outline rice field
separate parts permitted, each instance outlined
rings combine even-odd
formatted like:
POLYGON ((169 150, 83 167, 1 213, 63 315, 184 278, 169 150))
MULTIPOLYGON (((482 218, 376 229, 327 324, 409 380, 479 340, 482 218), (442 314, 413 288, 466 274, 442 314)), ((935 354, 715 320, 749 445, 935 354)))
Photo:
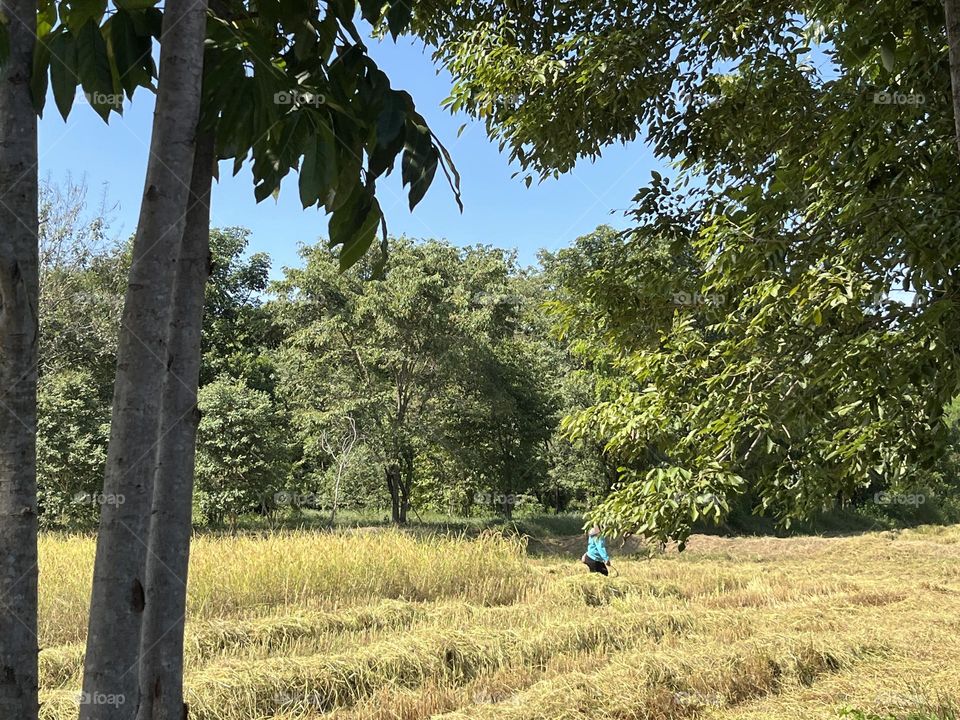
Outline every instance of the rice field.
MULTIPOLYGON (((581 551, 542 557, 527 555, 524 540, 489 534, 478 537, 418 537, 394 531, 297 532, 231 537, 199 536, 193 545, 186 642, 188 703, 193 720, 416 720, 612 720, 694 718, 718 720, 851 719, 954 719, 960 691, 960 527, 930 528, 838 538, 726 538, 695 536, 684 553, 668 552, 648 557, 615 552, 616 577, 591 576, 577 560, 581 551)), ((47 535, 41 539, 41 718, 59 720, 76 716, 94 545, 91 538, 47 535)))

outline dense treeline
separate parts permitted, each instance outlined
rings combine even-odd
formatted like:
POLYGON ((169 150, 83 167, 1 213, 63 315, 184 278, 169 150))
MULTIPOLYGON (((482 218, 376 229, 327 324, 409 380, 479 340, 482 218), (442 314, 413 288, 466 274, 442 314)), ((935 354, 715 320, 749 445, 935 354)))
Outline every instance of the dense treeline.
MULTIPOLYGON (((338 510, 356 510, 400 523, 426 512, 463 516, 589 509, 626 478, 664 463, 680 430, 665 426, 644 455, 618 456, 599 423, 591 435, 576 432, 583 417, 601 413, 606 404, 641 389, 629 363, 654 354, 675 317, 696 310, 688 297, 700 272, 692 254, 674 254, 666 242, 642 245, 603 226, 556 253, 541 253, 539 268, 521 268, 513 252, 485 246, 459 248, 437 240, 392 239, 387 255, 370 254, 346 272, 323 243, 301 247, 301 263, 272 283, 270 257, 248 253, 248 231, 224 227, 211 232, 212 272, 206 295, 194 519, 211 524, 234 523, 244 513, 277 516, 320 513, 332 522, 338 510)), ((45 527, 91 526, 103 505, 124 500, 102 494, 118 327, 130 248, 112 240, 102 212, 86 218, 84 188, 68 185, 62 192, 48 187, 43 194, 42 327, 39 440, 40 518, 45 527)), ((838 504, 883 513, 937 519, 954 497, 955 455, 951 448, 935 471, 923 470, 898 483, 877 482, 836 498, 838 504)), ((723 502, 725 517, 748 514, 759 501, 748 492, 738 499, 704 496, 695 501, 704 511, 723 502)))
MULTIPOLYGON (((575 447, 561 437, 560 421, 587 392, 572 356, 551 333, 551 320, 542 312, 550 283, 547 273, 520 267, 514 253, 489 247, 457 248, 443 241, 393 239, 386 259, 373 255, 342 273, 337 257, 322 244, 302 247, 302 267, 284 269, 282 280, 270 283, 270 258, 247 252, 248 232, 240 228, 219 228, 211 232, 212 271, 205 307, 195 501, 198 520, 215 524, 231 522, 244 513, 334 512, 335 507, 383 512, 399 523, 424 510, 466 515, 583 508, 610 484, 612 466, 605 466, 600 445, 575 447)), ((109 241, 104 218, 84 219, 84 188, 71 185, 62 192, 48 188, 43 199, 42 327, 39 462, 41 521, 47 528, 91 524, 103 504, 124 501, 101 493, 109 426, 114 364, 128 245, 109 241)))

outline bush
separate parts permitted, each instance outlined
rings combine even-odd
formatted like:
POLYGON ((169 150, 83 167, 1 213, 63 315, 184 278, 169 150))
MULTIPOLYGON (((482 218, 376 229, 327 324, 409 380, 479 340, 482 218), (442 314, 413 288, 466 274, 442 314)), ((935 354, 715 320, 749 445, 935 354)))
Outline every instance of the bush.
POLYGON ((273 493, 284 486, 289 470, 289 453, 285 440, 283 419, 267 393, 250 388, 241 380, 221 377, 200 390, 198 401, 202 416, 198 431, 195 500, 202 515, 209 524, 221 524, 225 518, 233 518, 245 512, 273 509, 273 493))
POLYGON ((98 388, 91 374, 85 370, 65 370, 44 376, 41 380, 38 391, 37 466, 39 521, 43 528, 59 528, 94 525, 99 513, 99 506, 94 502, 102 487, 109 431, 110 407, 99 398, 98 388))

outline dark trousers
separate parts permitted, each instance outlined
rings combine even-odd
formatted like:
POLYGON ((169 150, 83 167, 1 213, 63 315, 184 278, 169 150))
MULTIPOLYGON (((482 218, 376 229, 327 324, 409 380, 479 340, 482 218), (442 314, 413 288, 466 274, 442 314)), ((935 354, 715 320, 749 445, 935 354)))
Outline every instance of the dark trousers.
POLYGON ((587 557, 585 563, 588 567, 590 572, 598 572, 604 575, 608 575, 608 570, 606 566, 603 562, 587 557))

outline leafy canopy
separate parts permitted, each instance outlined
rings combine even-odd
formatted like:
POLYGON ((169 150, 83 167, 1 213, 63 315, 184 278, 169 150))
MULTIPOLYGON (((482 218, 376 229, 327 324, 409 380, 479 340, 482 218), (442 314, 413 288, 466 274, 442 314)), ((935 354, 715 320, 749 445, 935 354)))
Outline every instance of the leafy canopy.
POLYGON ((599 2, 585 1, 514 6, 509 2, 434 3, 414 23, 456 78, 449 105, 478 115, 532 178, 568 171, 579 158, 596 156, 609 144, 645 137, 658 157, 674 166, 677 178, 654 176, 636 195, 629 245, 637 268, 623 267, 623 285, 633 289, 650 248, 667 241, 675 258, 694 257, 697 274, 686 279, 660 274, 674 284, 665 291, 647 277, 647 294, 624 310, 607 280, 600 292, 579 297, 604 318, 599 332, 588 332, 579 349, 597 358, 612 358, 623 381, 618 393, 568 420, 573 437, 598 437, 623 463, 620 481, 593 519, 658 538, 684 537, 703 513, 722 518, 732 498, 750 489, 758 507, 789 522, 874 484, 910 483, 937 456, 943 435, 942 407, 958 390, 958 192, 943 7, 935 1, 865 3, 702 0, 684 5, 659 1, 599 2), (624 340, 643 314, 664 308, 665 296, 679 299, 653 345, 624 340))

